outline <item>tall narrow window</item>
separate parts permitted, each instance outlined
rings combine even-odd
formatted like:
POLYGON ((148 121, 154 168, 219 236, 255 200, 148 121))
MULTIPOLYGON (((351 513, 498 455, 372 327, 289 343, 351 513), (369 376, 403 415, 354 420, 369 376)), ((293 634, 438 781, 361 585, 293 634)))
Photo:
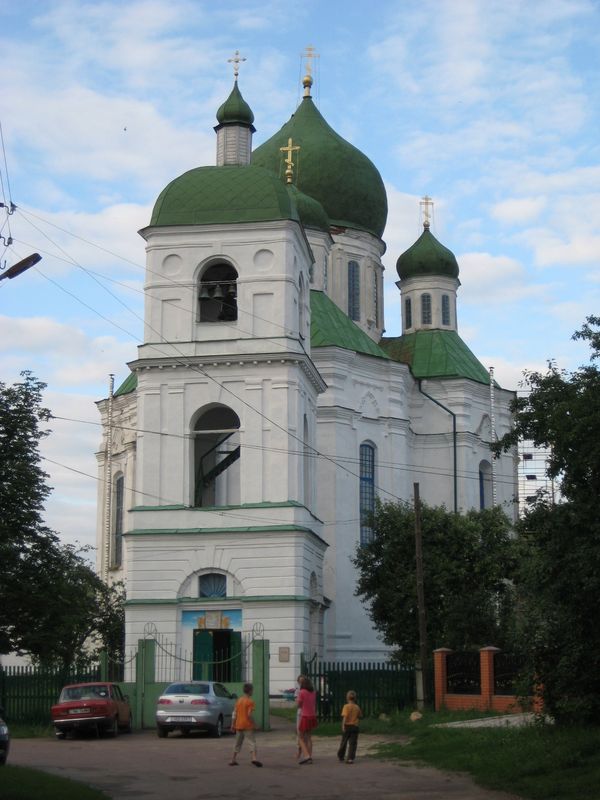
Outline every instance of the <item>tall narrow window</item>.
POLYGON ((195 484, 194 505, 198 507, 231 505, 239 503, 240 483, 240 438, 239 434, 240 420, 233 410, 221 405, 214 405, 203 412, 197 419, 193 428, 195 484))
POLYGON ((448 295, 444 294, 442 297, 441 314, 442 312, 442 325, 449 326, 450 324, 450 301, 448 295))
POLYGON ((305 336, 305 285, 303 275, 300 273, 299 280, 298 305, 299 316, 298 314, 299 332, 299 337, 304 340, 305 336))
POLYGON ((411 298, 405 298, 405 329, 408 329, 412 327, 412 303, 411 298))
POLYGON ((328 287, 328 261, 327 256, 324 256, 323 269, 323 291, 327 293, 328 287))
POLYGON ((374 312, 373 315, 376 327, 379 327, 380 321, 379 306, 378 283, 378 279, 377 270, 373 267, 373 308, 374 312))
POLYGON ((237 301, 237 273, 232 265, 225 263, 217 263, 208 267, 203 273, 198 286, 198 294, 199 322, 217 322, 236 321, 238 316, 237 301))
POLYGON ((114 532, 114 546, 113 551, 112 566, 116 567, 120 567, 122 563, 123 522, 124 512, 124 478, 121 474, 115 481, 115 491, 114 495, 115 503, 114 532))
POLYGON ((429 293, 421 295, 421 324, 428 325, 432 323, 432 313, 431 296, 429 293))
POLYGON ((311 485, 310 474, 311 476, 310 461, 309 428, 307 417, 305 413, 304 417, 303 430, 303 485, 304 505, 309 509, 311 505, 311 485))
POLYGON ((348 313, 350 318, 356 321, 360 320, 360 279, 359 266, 358 262, 352 260, 348 262, 348 313))
POLYGON ((360 544, 363 545, 367 544, 373 540, 373 529, 371 525, 371 517, 375 510, 375 449, 373 445, 369 443, 362 443, 360 449, 360 544))
POLYGON ((492 472, 490 463, 486 460, 482 460, 479 465, 479 491, 480 509, 490 508, 492 504, 492 472))

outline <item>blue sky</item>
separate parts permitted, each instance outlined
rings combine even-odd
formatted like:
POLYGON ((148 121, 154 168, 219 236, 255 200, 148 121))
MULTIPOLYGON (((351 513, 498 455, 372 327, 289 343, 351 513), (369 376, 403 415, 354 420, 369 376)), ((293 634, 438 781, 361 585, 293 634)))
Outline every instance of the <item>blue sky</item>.
MULTIPOLYGON (((44 261, 17 280, 0 282, 0 377, 11 382, 25 368, 47 383, 46 403, 57 416, 98 423, 94 401, 106 395, 108 372, 123 380, 141 337, 144 248, 137 231, 148 223, 154 199, 172 178, 192 167, 215 162, 215 112, 233 86, 230 59, 236 49, 247 59, 240 69, 240 89, 255 113, 256 146, 288 120, 300 98, 300 54, 309 43, 319 52, 313 96, 330 125, 375 161, 388 189, 389 213, 386 231, 386 329, 390 336, 401 329, 395 260, 420 234, 419 198, 427 193, 435 200, 433 233, 456 254, 460 267, 459 332, 486 366, 494 365, 501 386, 516 389, 523 370, 542 368, 550 357, 569 369, 587 360, 586 348, 569 338, 589 314, 598 313, 600 292, 600 4, 595 0, 426 0, 417 4, 403 0, 304 2, 296 6, 276 0, 248 1, 34 2, 0 6, 0 51, 3 55, 2 123, 11 199, 19 208, 8 220, 0 214, 3 237, 11 233, 15 243, 1 256, 8 266, 37 249, 44 261)), ((46 464, 54 490, 46 520, 68 540, 94 541, 97 480, 95 455, 101 437, 98 425, 56 420, 44 445, 46 464)), ((7 174, 2 160, 3 189, 8 200, 7 174)))

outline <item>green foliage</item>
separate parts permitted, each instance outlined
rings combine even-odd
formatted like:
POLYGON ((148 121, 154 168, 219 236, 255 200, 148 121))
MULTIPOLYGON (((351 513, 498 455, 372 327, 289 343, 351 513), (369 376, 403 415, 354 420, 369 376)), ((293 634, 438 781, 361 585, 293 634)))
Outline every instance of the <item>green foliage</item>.
MULTIPOLYGON (((421 517, 425 599, 429 648, 444 646, 461 649, 493 644, 501 647, 507 644, 510 634, 512 591, 508 582, 514 566, 514 553, 508 518, 497 508, 457 515, 442 507, 431 507, 423 504, 421 517)), ((373 521, 374 539, 369 545, 358 547, 354 562, 359 571, 356 593, 369 602, 371 618, 387 644, 397 646, 404 657, 414 657, 418 653, 419 641, 416 593, 415 522, 414 508, 404 503, 378 503, 373 521)))
POLYGON ((121 584, 109 587, 100 580, 87 561, 87 549, 62 544, 57 534, 43 524, 44 502, 51 491, 46 483, 47 475, 40 467, 39 441, 50 432, 42 427, 50 418, 50 412, 42 406, 42 392, 46 386, 24 371, 22 382, 9 386, 0 382, 0 557, 0 653, 15 651, 31 655, 38 663, 68 670, 76 663, 82 668, 94 653, 94 648, 84 648, 84 643, 92 638, 98 647, 105 647, 114 659, 123 653, 124 592, 121 584))
POLYGON ((600 594, 600 523, 597 511, 597 500, 600 493, 600 370, 595 362, 600 356, 600 317, 590 317, 574 338, 589 342, 592 349, 590 364, 570 373, 558 370, 552 362, 546 374, 530 373, 525 377, 531 394, 515 403, 515 429, 499 442, 497 450, 509 449, 519 437, 551 450, 549 473, 559 480, 562 497, 559 503, 553 504, 550 498, 541 497, 519 523, 519 556, 515 582, 521 614, 521 638, 530 657, 529 672, 542 686, 546 710, 560 723, 600 723, 600 627, 596 624, 595 610, 600 594))

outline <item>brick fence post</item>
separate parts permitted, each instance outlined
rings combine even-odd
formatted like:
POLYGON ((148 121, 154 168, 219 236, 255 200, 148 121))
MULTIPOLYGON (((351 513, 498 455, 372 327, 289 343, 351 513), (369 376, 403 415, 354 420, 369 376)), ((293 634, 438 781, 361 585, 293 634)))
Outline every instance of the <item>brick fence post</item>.
POLYGON ((433 651, 434 659, 434 675, 435 697, 435 710, 438 711, 445 705, 447 672, 446 657, 453 651, 448 648, 439 648, 433 651))
POLYGON ((492 700, 494 693, 494 654, 500 650, 497 647, 489 646, 480 649, 480 668, 481 690, 481 700, 483 710, 492 710, 492 700))

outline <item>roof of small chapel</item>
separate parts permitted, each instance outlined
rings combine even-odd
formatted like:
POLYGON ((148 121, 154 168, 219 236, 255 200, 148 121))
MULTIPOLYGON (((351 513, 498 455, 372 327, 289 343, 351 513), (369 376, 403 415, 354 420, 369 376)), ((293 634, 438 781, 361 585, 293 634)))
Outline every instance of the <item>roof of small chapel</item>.
POLYGON ((379 345, 392 360, 408 364, 414 377, 418 379, 435 378, 465 378, 489 385, 490 380, 489 373, 455 331, 451 330, 428 329, 418 331, 398 337, 383 337, 379 345))
POLYGON ((299 221, 299 216, 294 199, 283 182, 263 167, 251 166, 215 166, 199 167, 188 171, 169 183, 157 198, 149 226, 193 225, 269 221, 287 219, 299 221))
POLYGON ((299 190, 320 202, 332 225, 365 230, 380 238, 383 232, 387 217, 387 196, 380 173, 367 156, 340 136, 326 121, 314 104, 312 97, 308 95, 304 97, 296 111, 282 128, 253 152, 252 163, 267 168, 282 178, 284 167, 281 148, 288 144, 289 139, 301 149, 294 156, 295 165, 294 182, 299 190))
POLYGON ((458 279, 459 269, 455 254, 439 242, 429 229, 427 223, 421 235, 412 246, 399 256, 396 267, 399 276, 401 280, 429 275, 444 276, 458 279))

